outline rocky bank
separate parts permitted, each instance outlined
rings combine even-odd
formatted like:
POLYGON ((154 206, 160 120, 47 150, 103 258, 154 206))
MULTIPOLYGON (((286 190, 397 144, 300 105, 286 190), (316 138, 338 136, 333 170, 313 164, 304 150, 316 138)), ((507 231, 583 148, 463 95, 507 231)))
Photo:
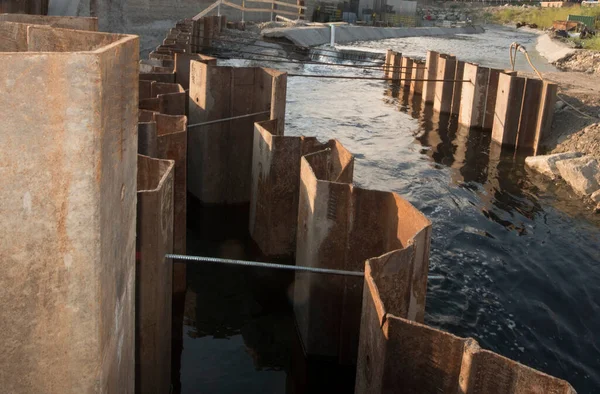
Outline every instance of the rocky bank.
POLYGON ((583 72, 589 74, 593 74, 600 73, 600 52, 587 50, 579 50, 574 53, 556 61, 554 64, 557 68, 563 71, 568 71, 583 72))

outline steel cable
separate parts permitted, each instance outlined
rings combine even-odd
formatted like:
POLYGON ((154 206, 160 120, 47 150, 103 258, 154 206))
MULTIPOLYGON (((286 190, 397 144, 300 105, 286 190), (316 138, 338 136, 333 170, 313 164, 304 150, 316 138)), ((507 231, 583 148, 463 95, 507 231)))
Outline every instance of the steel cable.
MULTIPOLYGON (((523 45, 513 42, 509 48, 509 53, 512 71, 515 71, 515 66, 517 51, 521 52, 525 55, 526 59, 531 67, 540 79, 540 80, 544 81, 543 77, 539 71, 532 62, 526 49, 523 45)), ((598 117, 586 113, 582 111, 566 101, 561 95, 557 93, 557 95, 562 102, 566 105, 580 114, 586 117, 593 119, 597 119, 598 117)))
MULTIPOLYGON (((165 258, 184 261, 204 262, 225 264, 243 266, 266 268, 308 272, 326 274, 347 276, 364 277, 364 272, 358 271, 341 270, 302 266, 271 263, 233 259, 229 259, 201 256, 194 256, 174 254, 166 254, 165 258)), ((446 277, 439 275, 429 275, 427 279, 443 279, 446 277)))

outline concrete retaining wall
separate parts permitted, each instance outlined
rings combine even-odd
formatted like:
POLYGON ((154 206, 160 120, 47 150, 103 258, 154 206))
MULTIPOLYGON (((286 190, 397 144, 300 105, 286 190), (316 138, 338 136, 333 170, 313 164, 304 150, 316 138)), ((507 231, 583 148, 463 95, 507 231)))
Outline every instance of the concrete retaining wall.
POLYGON ((25 34, 0 37, 0 51, 14 44, 21 52, 0 52, 0 79, 4 81, 0 96, 0 155, 3 163, 0 167, 0 216, 3 224, 0 230, 0 266, 3 274, 0 280, 0 363, 2 392, 31 393, 134 392, 134 315, 137 111, 138 91, 138 38, 133 36, 106 34, 0 22, 0 35, 10 27, 25 34))
MULTIPOLYGON (((356 26, 336 26, 335 31, 335 37, 336 43, 346 43, 356 41, 360 41, 379 40, 393 38, 431 36, 446 36, 458 34, 473 34, 485 32, 483 28, 479 26, 470 26, 454 28, 433 27, 401 28, 368 27, 356 26)), ((284 38, 301 47, 311 47, 330 43, 330 36, 331 32, 329 27, 295 27, 293 28, 283 28, 267 29, 262 32, 263 37, 276 38, 284 38)))

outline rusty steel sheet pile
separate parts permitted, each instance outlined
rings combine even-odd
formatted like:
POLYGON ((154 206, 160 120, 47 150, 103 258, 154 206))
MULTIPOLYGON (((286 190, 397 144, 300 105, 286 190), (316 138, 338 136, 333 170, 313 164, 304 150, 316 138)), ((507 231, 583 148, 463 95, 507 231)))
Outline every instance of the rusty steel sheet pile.
POLYGON ((2 391, 14 393, 37 392, 57 393, 98 391, 132 393, 134 389, 134 341, 137 138, 138 62, 139 41, 137 36, 93 32, 98 21, 88 18, 57 18, 38 16, 0 15, 0 78, 3 82, 0 98, 2 177, 3 186, 0 195, 0 215, 3 221, 0 248, 2 271, 0 298, 0 350, 4 356, 0 362, 2 391))
MULTIPOLYGON (((1 288, 0 350, 7 355, 0 364, 5 373, 0 382, 8 392, 48 392, 165 393, 171 389, 171 363, 181 358, 186 280, 186 263, 165 258, 186 254, 187 192, 206 205, 250 204, 248 232, 265 257, 293 256, 293 265, 316 269, 295 271, 292 295, 293 315, 305 354, 336 357, 340 364, 356 365, 355 393, 544 393, 571 394, 575 392, 567 382, 542 373, 479 347, 474 339, 457 337, 424 324, 432 224, 420 211, 396 193, 362 188, 354 184, 354 156, 337 140, 322 142, 311 136, 286 136, 284 132, 288 73, 268 68, 219 66, 216 59, 197 52, 209 46, 227 24, 224 16, 180 20, 148 58, 140 61, 138 37, 97 32, 97 19, 0 14, 0 74, 6 85, 2 92, 0 145, 7 167, 0 166, 4 187, 0 193, 0 216, 6 219, 0 245, 4 275, 1 288), (349 272, 357 275, 324 275, 317 270, 349 272)), ((550 125, 557 86, 553 84, 461 61, 450 55, 429 51, 424 62, 388 50, 384 67, 385 77, 402 90, 418 95, 437 112, 455 114, 462 126, 491 131, 493 140, 508 149, 536 152, 539 138, 550 125)))

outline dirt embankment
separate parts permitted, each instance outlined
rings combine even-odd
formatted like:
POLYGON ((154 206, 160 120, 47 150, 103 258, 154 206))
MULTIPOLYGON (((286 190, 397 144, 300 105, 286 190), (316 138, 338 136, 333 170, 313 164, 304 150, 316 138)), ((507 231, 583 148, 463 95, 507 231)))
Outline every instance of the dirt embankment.
POLYGON ((556 67, 562 71, 568 71, 583 72, 589 74, 600 74, 600 52, 587 50, 580 50, 559 60, 554 63, 556 67))
POLYGON ((565 140, 557 145, 553 152, 557 153, 564 152, 569 152, 576 151, 599 158, 600 146, 600 123, 594 123, 575 133, 565 140))
POLYGON ((559 85, 559 99, 556 105, 554 119, 551 133, 543 137, 542 144, 544 153, 554 153, 576 151, 591 155, 600 160, 600 78, 581 72, 552 72, 543 74, 544 78, 559 85))
POLYGON ((555 110, 555 115, 551 133, 542 139, 543 150, 547 153, 555 153, 575 151, 594 156, 600 161, 600 79, 596 74, 600 73, 600 52, 588 50, 573 50, 571 41, 566 43, 562 39, 551 39, 551 32, 546 35, 540 35, 536 48, 544 57, 562 52, 553 63, 561 72, 543 73, 544 79, 557 83, 559 87, 558 101, 555 110))

